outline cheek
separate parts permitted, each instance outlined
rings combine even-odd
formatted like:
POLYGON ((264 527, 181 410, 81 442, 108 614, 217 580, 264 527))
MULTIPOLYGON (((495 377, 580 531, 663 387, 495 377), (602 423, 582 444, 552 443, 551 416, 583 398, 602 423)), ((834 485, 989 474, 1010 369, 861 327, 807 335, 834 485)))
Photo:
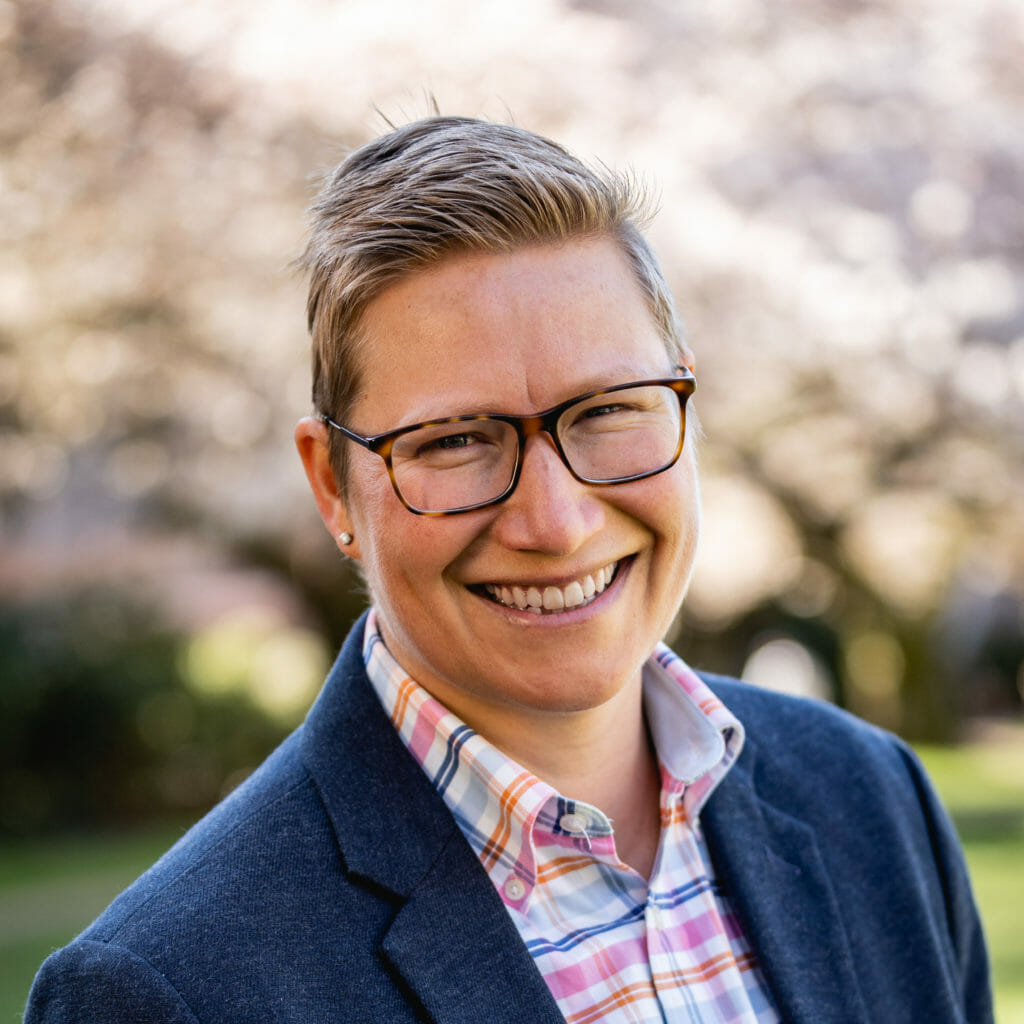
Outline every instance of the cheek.
POLYGON ((645 609, 646 625, 658 632, 658 640, 668 634, 689 589, 697 554, 701 519, 699 488, 695 474, 682 474, 682 481, 666 490, 663 507, 665 513, 652 564, 651 589, 648 603, 645 609))
POLYGON ((385 479, 386 491, 380 488, 364 489, 353 512, 353 520, 361 531, 361 562, 372 600, 379 606, 397 610, 414 608, 422 602, 436 602, 437 588, 443 585, 445 569, 458 553, 458 533, 449 519, 416 516, 403 507, 385 479))
POLYGON ((657 492, 656 506, 651 513, 651 525, 657 529, 660 525, 665 536, 682 544, 694 544, 699 531, 700 519, 700 490, 696 462, 688 445, 676 465, 660 476, 652 479, 661 484, 657 492))
POLYGON ((685 591, 695 561, 700 531, 701 509, 699 481, 692 457, 686 452, 665 483, 665 489, 659 496, 658 515, 648 523, 662 539, 666 556, 671 562, 670 570, 676 578, 681 580, 681 589, 685 591))
POLYGON ((387 580, 393 570, 391 565, 401 565, 403 561, 402 552, 405 524, 402 517, 413 518, 398 501, 384 473, 360 475, 350 473, 348 510, 359 545, 359 560, 373 599, 377 600, 377 593, 388 587, 387 580))
POLYGON ((688 514, 690 520, 691 544, 695 551, 700 535, 702 520, 702 507, 700 481, 694 466, 690 482, 688 514))

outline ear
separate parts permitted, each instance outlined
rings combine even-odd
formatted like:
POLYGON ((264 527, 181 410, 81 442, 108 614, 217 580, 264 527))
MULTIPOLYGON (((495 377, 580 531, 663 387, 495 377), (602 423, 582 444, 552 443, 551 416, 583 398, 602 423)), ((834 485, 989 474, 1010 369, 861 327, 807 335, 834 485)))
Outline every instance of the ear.
POLYGON ((295 442, 322 520, 343 554, 354 559, 359 557, 358 537, 348 544, 342 544, 339 538, 342 533, 356 534, 346 504, 341 495, 331 462, 327 434, 328 428, 320 419, 307 417, 299 421, 295 430, 295 442))

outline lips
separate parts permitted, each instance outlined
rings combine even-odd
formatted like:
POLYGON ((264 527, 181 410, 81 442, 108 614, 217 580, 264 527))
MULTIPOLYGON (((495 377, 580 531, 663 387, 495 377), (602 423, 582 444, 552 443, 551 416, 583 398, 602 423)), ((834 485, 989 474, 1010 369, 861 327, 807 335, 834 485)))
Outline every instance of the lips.
POLYGON ((601 594, 614 579, 619 563, 614 562, 594 572, 560 587, 548 584, 522 585, 489 583, 482 586, 483 592, 493 600, 507 607, 538 614, 555 613, 584 606, 601 594))

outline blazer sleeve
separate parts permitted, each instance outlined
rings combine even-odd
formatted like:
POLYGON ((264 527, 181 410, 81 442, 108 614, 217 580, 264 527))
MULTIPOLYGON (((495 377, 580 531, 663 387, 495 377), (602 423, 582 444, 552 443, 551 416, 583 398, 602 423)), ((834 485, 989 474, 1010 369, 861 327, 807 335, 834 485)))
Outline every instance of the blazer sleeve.
POLYGON ((957 961, 957 975, 962 986, 963 1004, 966 1020, 972 1022, 987 1022, 992 1020, 993 1012, 988 954, 981 923, 974 898, 966 864, 955 828, 916 755, 903 741, 897 741, 924 813, 936 864, 942 881, 950 936, 957 961))
POLYGON ((197 1019, 178 993, 163 976, 145 960, 120 946, 90 940, 80 939, 49 957, 40 970, 30 992, 23 1024, 179 1024, 198 1024, 197 1019))

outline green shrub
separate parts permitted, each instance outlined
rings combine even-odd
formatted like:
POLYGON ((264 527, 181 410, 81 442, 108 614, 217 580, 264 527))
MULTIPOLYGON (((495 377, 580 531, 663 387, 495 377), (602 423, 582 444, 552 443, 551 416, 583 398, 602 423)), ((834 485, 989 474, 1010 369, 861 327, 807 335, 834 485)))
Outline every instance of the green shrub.
POLYGON ((214 695, 195 691, 183 676, 183 653, 191 638, 161 622, 154 610, 131 594, 99 588, 75 593, 58 603, 0 606, 0 828, 0 836, 24 835, 65 827, 93 827, 172 813, 200 811, 215 802, 227 786, 254 767, 280 739, 287 727, 252 702, 243 689, 214 695))

